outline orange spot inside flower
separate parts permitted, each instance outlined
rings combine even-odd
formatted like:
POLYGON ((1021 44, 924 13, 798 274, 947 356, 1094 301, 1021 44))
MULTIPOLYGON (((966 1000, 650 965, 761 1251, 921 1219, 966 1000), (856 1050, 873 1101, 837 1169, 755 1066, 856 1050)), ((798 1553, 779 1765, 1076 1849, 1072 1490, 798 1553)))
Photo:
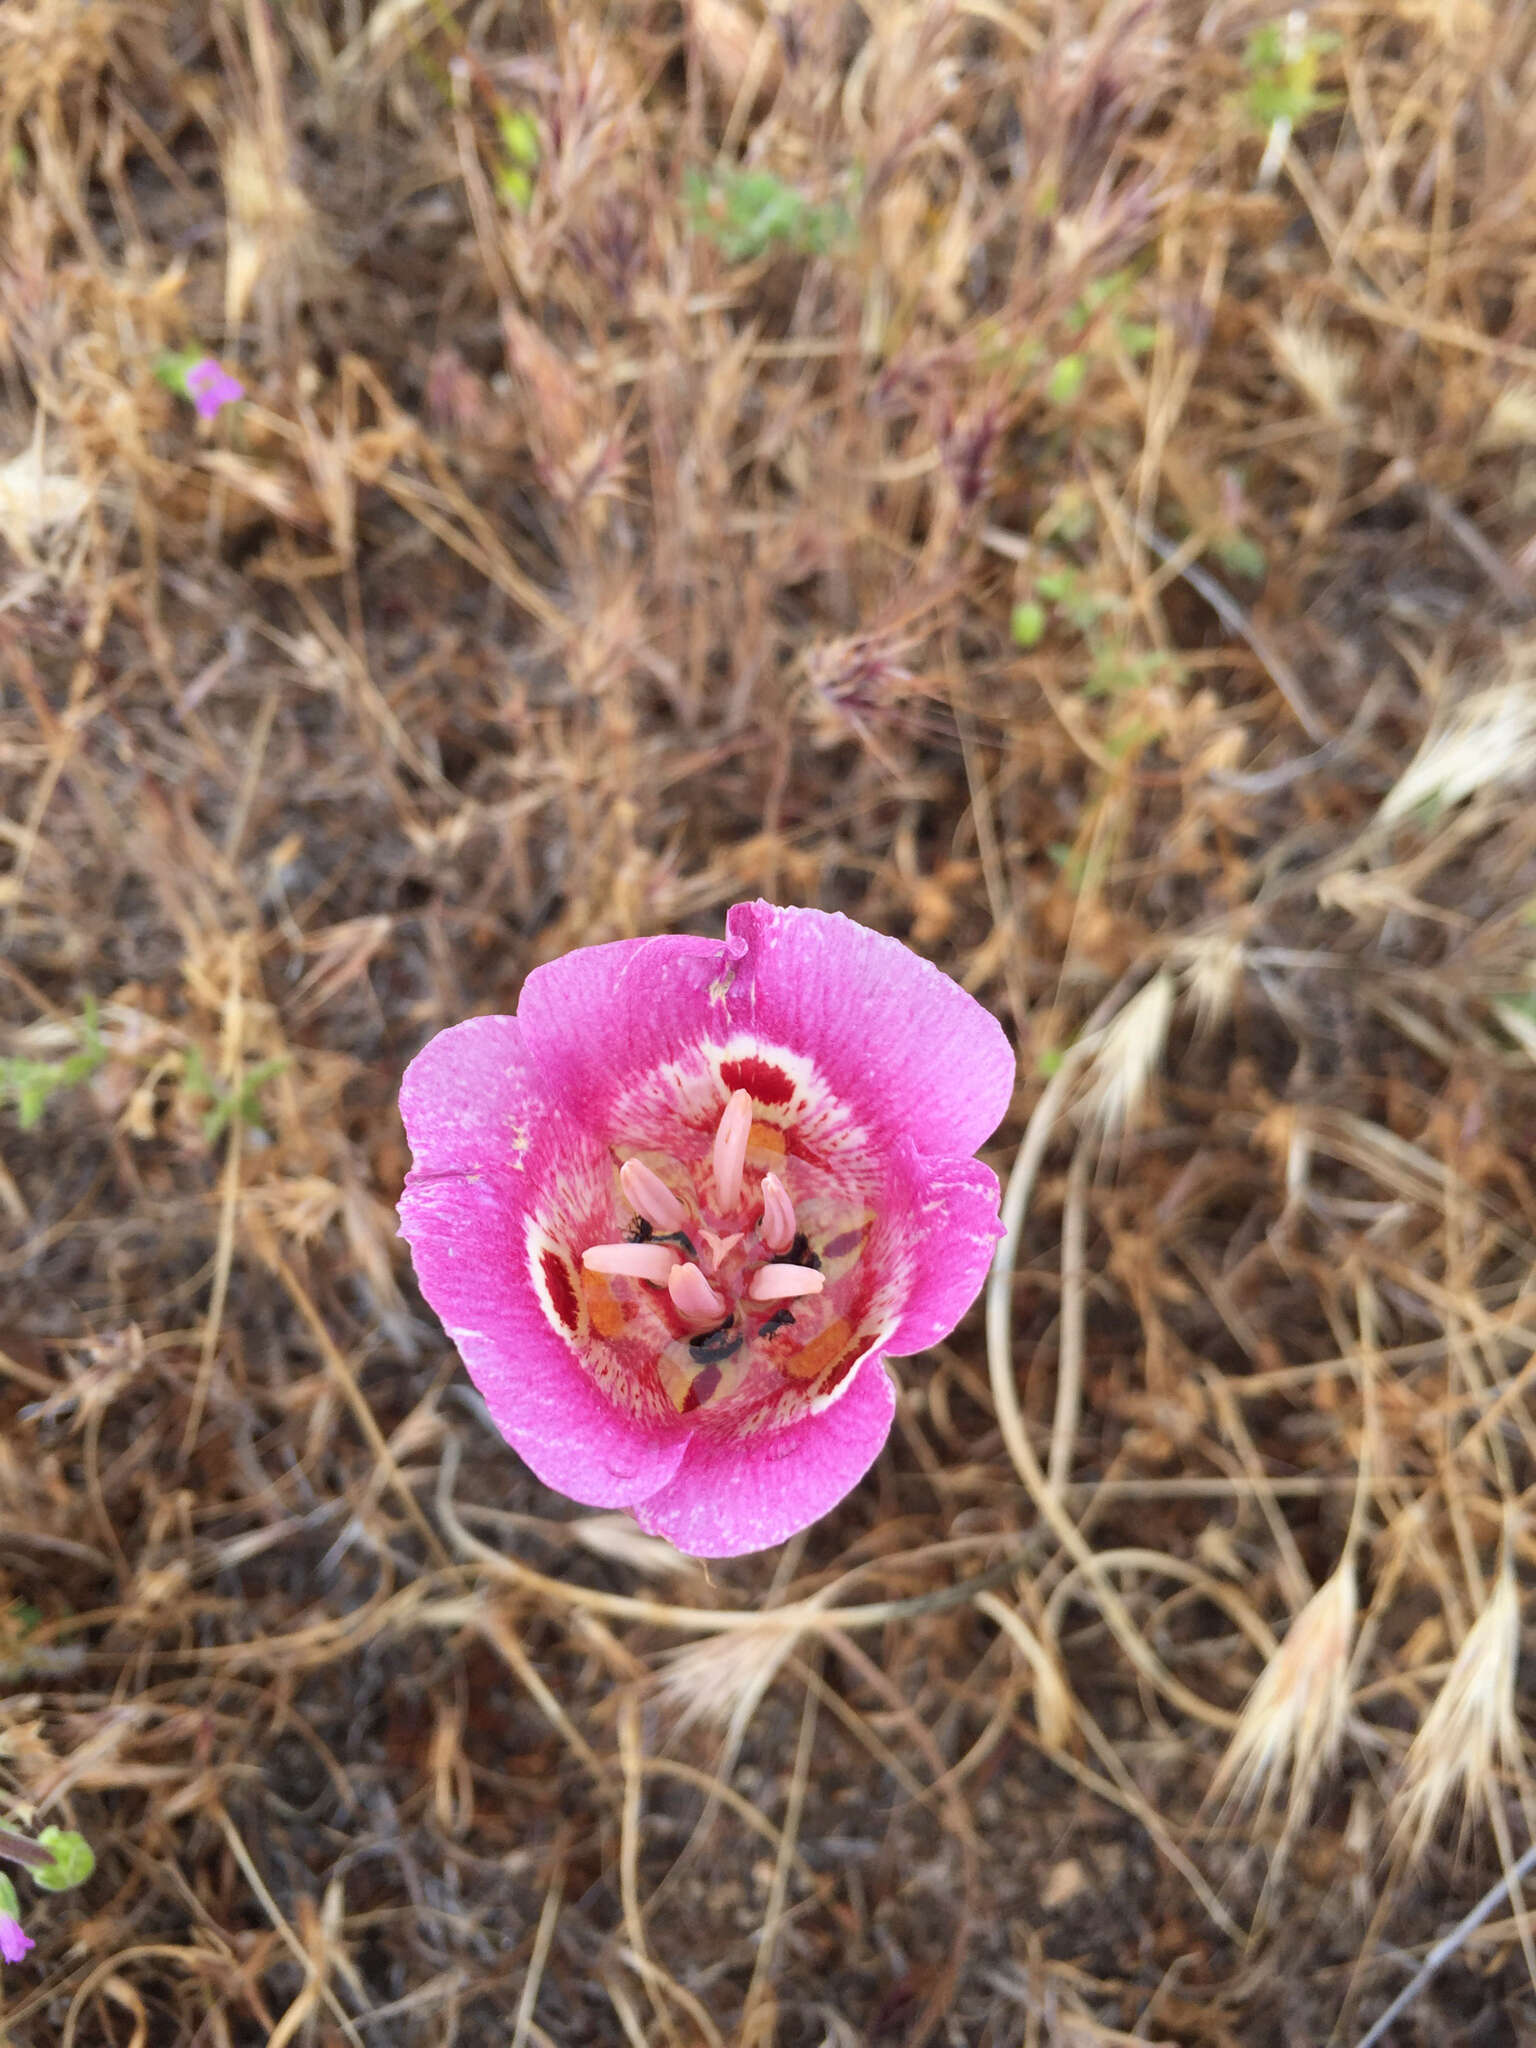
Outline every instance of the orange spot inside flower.
POLYGON ((797 1352, 781 1361, 780 1369, 796 1381, 807 1381, 815 1379, 837 1360, 853 1335, 852 1329, 847 1319, 839 1317, 829 1323, 813 1339, 797 1352))
POLYGON ((601 1275, 588 1272, 583 1274, 588 1308, 594 1329, 604 1338, 614 1338, 622 1332, 628 1319, 625 1307, 615 1297, 607 1280, 601 1275))
POLYGON ((748 1142, 748 1156, 754 1165, 761 1165, 761 1155, 767 1155, 781 1161, 786 1151, 785 1137, 782 1131, 773 1125, 759 1122, 752 1125, 748 1142))

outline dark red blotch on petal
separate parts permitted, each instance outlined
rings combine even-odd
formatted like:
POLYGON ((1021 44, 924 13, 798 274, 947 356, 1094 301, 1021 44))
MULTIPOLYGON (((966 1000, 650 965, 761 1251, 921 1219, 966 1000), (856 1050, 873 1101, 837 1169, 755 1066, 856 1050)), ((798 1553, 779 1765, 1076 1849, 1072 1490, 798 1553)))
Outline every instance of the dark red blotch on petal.
POLYGON ((720 1367, 711 1365, 699 1372, 686 1393, 682 1405, 681 1412, 686 1414, 694 1411, 705 1404, 716 1393, 722 1378, 720 1367))
POLYGON ((555 1250, 547 1249, 542 1254, 542 1270, 551 1303, 562 1324, 573 1334, 577 1332, 580 1322, 580 1304, 565 1260, 555 1250))
POLYGON ((796 1090, 793 1079, 771 1063, 755 1055, 751 1055, 721 1063, 721 1078, 729 1090, 743 1089, 758 1102, 768 1106, 783 1106, 791 1101, 796 1090))

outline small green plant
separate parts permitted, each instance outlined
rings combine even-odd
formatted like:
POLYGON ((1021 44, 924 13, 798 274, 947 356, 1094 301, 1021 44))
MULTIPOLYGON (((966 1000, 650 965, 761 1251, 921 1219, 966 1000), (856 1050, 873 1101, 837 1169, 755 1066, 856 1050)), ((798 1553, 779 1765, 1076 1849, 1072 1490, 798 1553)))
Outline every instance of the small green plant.
POLYGON ((237 1111, 242 1124, 249 1128, 260 1128, 262 1123, 261 1092, 267 1083, 287 1066, 288 1061, 281 1057, 264 1060, 245 1070, 237 1086, 227 1087, 210 1074, 197 1047, 192 1045, 186 1054, 183 1078, 185 1088, 192 1097, 206 1100, 210 1106, 200 1116, 200 1130, 209 1145, 218 1140, 237 1111))
POLYGON ((532 117, 523 111, 502 109, 496 119, 501 155, 494 177, 495 188, 502 200, 524 212, 531 205, 533 194, 533 176, 541 163, 542 149, 538 127, 532 117))
POLYGON ((1048 616, 1044 606, 1037 600, 1020 600, 1013 606, 1010 618, 1010 636, 1016 646, 1026 650, 1035 647, 1043 637, 1048 623, 1048 616))
POLYGON ((59 1060, 47 1061, 18 1057, 0 1059, 0 1099, 14 1106, 21 1129, 28 1130, 36 1126, 55 1093, 89 1080, 104 1063, 108 1052, 100 1033, 98 1011, 94 998, 87 997, 84 1014, 76 1027, 81 1041, 79 1050, 59 1060))
POLYGON ((1267 567, 1267 559, 1261 546, 1248 535, 1235 531, 1213 540, 1212 549, 1222 566, 1233 575, 1251 581, 1259 581, 1264 577, 1267 567))
POLYGON ((1319 92, 1317 83, 1321 58, 1338 46, 1338 36, 1325 32, 1309 32, 1294 38, 1279 21, 1259 26, 1249 38, 1243 61, 1250 80, 1241 101, 1251 121, 1266 128, 1282 120, 1297 125, 1315 113, 1339 104, 1339 94, 1319 92))
MULTIPOLYGON (((94 1852, 80 1833, 49 1826, 33 1839, 13 1829, 0 1827, 0 1858, 24 1868, 38 1887, 51 1892, 63 1892, 85 1883, 95 1869, 94 1852)), ((0 1958, 9 1963, 21 1962, 35 1944, 20 1923, 21 1904, 13 1880, 0 1871, 0 1958)))
POLYGON ((52 1860, 48 1866, 31 1870, 32 1880, 46 1891, 59 1892, 77 1887, 90 1877, 95 1867, 94 1851, 79 1832, 51 1826, 41 1830, 36 1839, 39 1846, 48 1851, 52 1860))
POLYGON ((817 204, 769 171, 730 168, 718 170, 711 176, 693 168, 687 175, 685 189, 692 229, 715 243, 730 262, 750 262, 777 247, 803 255, 825 254, 849 236, 853 226, 846 208, 839 202, 817 204))
POLYGON ((1087 375, 1089 359, 1079 351, 1061 357, 1053 366, 1046 380, 1046 393, 1052 403, 1063 406, 1071 404, 1079 394, 1087 375))

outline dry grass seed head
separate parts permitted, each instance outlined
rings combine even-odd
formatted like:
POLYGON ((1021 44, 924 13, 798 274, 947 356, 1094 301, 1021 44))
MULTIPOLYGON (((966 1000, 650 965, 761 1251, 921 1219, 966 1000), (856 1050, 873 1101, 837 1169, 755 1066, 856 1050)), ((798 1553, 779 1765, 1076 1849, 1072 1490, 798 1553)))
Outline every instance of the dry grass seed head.
POLYGON ((803 1633, 803 1623, 795 1618, 765 1618, 761 1627, 742 1629, 700 1639, 668 1655, 658 1680, 661 1697, 679 1708, 679 1733, 699 1721, 733 1733, 744 1729, 803 1633))
POLYGON ((1349 1553, 1300 1611, 1251 1692, 1212 1785, 1211 1797, 1232 1808, 1270 1811, 1285 1780, 1289 1778, 1285 1836, 1303 1820, 1320 1781, 1339 1756, 1349 1703, 1349 1676, 1357 1613, 1356 1571, 1353 1556, 1349 1553))
POLYGON ((1079 1110, 1084 1122, 1096 1126, 1101 1138, 1115 1138, 1133 1122, 1146 1098, 1163 1057, 1174 1008, 1175 984, 1172 973, 1160 969, 1109 1023, 1094 1059, 1079 1110))
POLYGON ((1396 1839, 1415 1863, 1422 1857, 1442 1816, 1460 1802, 1465 1830, 1474 1801, 1486 1811, 1499 1794, 1500 1776, 1520 1777, 1524 1763, 1523 1742, 1516 1707, 1516 1677, 1520 1650, 1521 1610, 1510 1545, 1506 1547, 1493 1592, 1459 1647, 1444 1681, 1409 1748, 1397 1805, 1396 1839))
POLYGON ((1411 763, 1385 796, 1377 820, 1385 825, 1406 818, 1421 807, 1446 808, 1484 791, 1516 785, 1536 773, 1536 641, 1511 649, 1509 679, 1469 696, 1435 721, 1411 763))
POLYGON ((1359 362, 1355 352, 1333 341, 1318 330, 1287 319, 1272 334, 1272 344, 1279 366, 1319 413, 1333 425, 1348 426, 1353 416, 1350 395, 1359 373, 1359 362))

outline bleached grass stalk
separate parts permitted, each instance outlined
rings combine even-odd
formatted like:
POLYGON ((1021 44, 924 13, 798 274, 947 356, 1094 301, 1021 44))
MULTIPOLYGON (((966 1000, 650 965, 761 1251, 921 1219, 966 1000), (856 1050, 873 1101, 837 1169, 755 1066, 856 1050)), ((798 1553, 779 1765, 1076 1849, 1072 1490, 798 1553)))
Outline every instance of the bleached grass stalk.
POLYGON ((1455 1954, 1466 1940, 1504 1901, 1536 1866, 1536 1844, 1531 1844, 1514 1865, 1430 1951, 1410 1981, 1356 2044, 1356 2048, 1373 2048, 1384 2039, 1389 2028, 1408 2009, 1445 1962, 1455 1954))

